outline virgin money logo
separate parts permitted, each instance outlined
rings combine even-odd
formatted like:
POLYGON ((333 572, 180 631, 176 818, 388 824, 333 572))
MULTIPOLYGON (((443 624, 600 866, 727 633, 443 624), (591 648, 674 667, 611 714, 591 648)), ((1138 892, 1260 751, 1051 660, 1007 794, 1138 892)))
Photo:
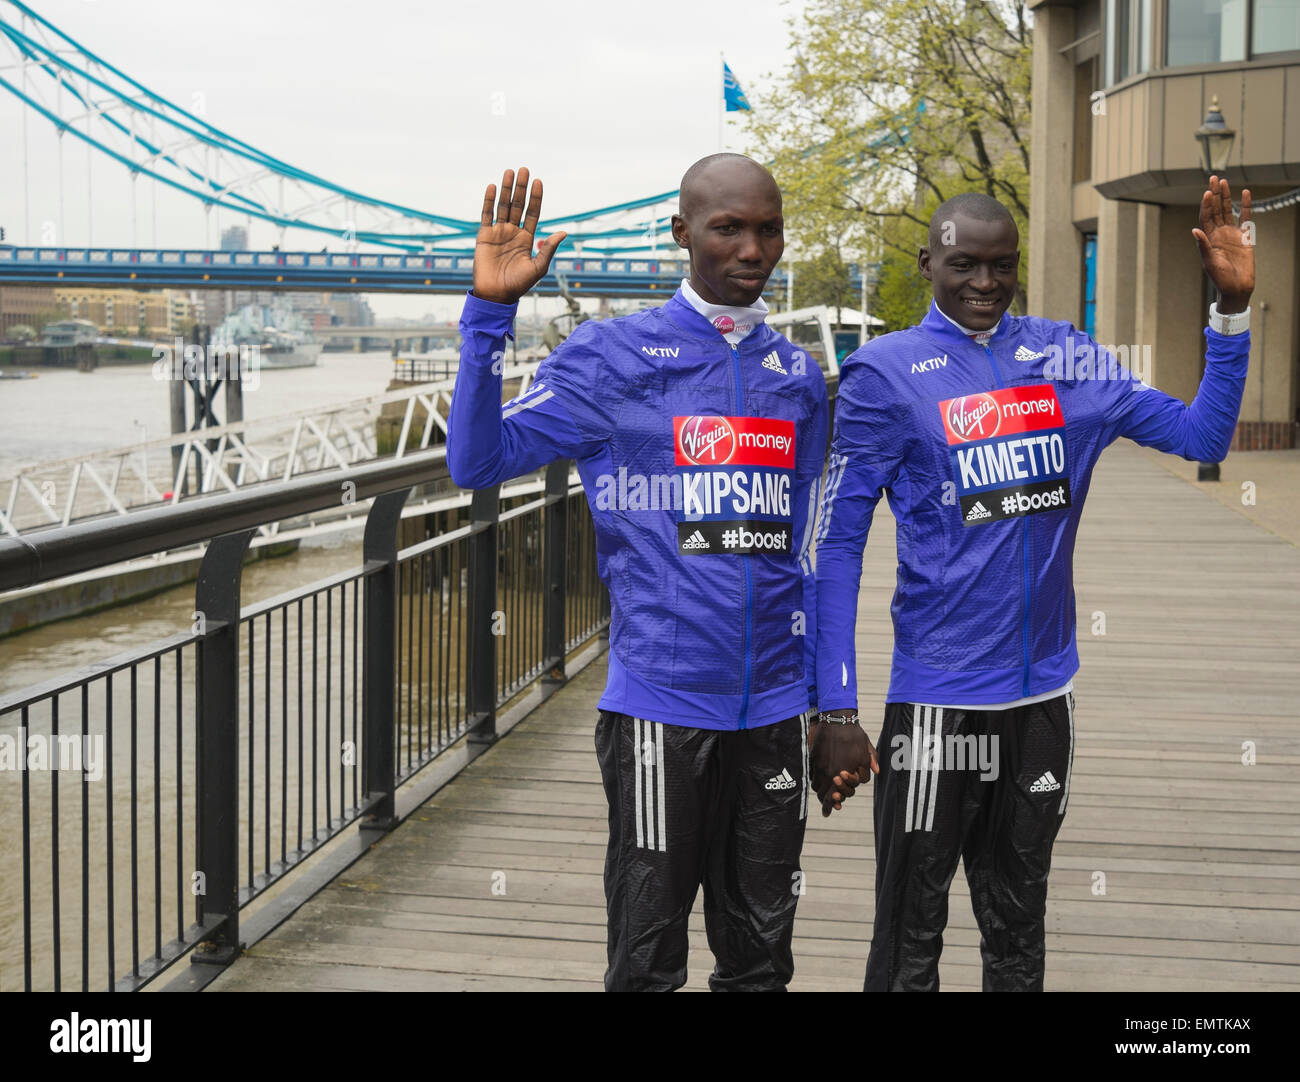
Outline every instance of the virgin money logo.
POLYGON ((727 463, 731 459, 736 447, 735 433, 730 424, 725 418, 717 416, 691 416, 681 426, 679 436, 679 450, 689 463, 697 465, 719 465, 727 463))
POLYGON ((995 435, 999 427, 1000 416, 997 403, 991 395, 983 393, 960 397, 949 402, 947 421, 953 433, 965 441, 986 439, 995 435))

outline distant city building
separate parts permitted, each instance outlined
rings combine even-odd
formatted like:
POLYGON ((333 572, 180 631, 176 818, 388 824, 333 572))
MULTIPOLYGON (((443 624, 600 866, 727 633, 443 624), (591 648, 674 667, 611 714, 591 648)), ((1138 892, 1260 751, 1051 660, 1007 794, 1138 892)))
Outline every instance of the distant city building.
POLYGON ((232 226, 222 230, 220 246, 222 251, 248 251, 248 229, 242 226, 232 226))
POLYGON ((57 310, 65 317, 90 321, 105 335, 161 339, 188 332, 194 320, 192 301, 184 291, 169 290, 141 291, 126 289, 102 289, 82 287, 56 288, 52 290, 57 310))
POLYGON ((328 308, 328 295, 317 292, 299 292, 295 291, 283 295, 290 308, 297 312, 308 312, 328 308))
POLYGON ((216 290, 209 289, 194 291, 193 322, 206 326, 215 327, 231 314, 248 305, 267 307, 273 305, 276 294, 269 291, 231 290, 216 290))
POLYGON ((59 315, 54 287, 38 286, 0 286, 0 338, 7 338, 11 327, 26 326, 39 333, 45 323, 52 321, 59 315))
POLYGON ((334 317, 333 323, 349 326, 373 326, 376 320, 370 306, 363 296, 356 294, 337 294, 330 297, 329 305, 334 317))
POLYGON ((367 303, 359 297, 308 291, 281 292, 244 290, 194 290, 191 323, 216 328, 230 315, 250 305, 263 308, 286 307, 298 316, 304 328, 315 334, 323 334, 334 324, 373 325, 374 317, 367 303))
POLYGON ((301 318, 304 326, 314 332, 325 331, 331 324, 333 315, 329 294, 316 292, 293 292, 282 296, 288 303, 289 308, 301 318))
POLYGON ((192 299, 187 291, 174 290, 169 292, 169 334, 182 333, 194 324, 194 308, 192 299))
POLYGON ((230 299, 231 291, 205 289, 193 291, 194 303, 193 310, 194 322, 201 325, 217 326, 231 312, 230 299))

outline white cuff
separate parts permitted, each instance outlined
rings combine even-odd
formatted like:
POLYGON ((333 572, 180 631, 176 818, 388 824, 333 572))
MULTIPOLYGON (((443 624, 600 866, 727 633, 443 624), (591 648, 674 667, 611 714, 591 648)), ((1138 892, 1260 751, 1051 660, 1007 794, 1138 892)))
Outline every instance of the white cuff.
POLYGON ((1210 305, 1209 314, 1209 326, 1216 332, 1226 336, 1237 335, 1246 332, 1249 328, 1250 306, 1244 312, 1233 314, 1223 314, 1218 311, 1216 301, 1210 305))

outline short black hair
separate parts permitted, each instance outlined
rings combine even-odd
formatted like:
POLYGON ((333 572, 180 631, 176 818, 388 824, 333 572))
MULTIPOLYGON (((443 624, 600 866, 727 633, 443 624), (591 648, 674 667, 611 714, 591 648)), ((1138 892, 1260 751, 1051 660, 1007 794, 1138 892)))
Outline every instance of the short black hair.
POLYGON ((939 247, 942 242, 941 231, 944 224, 957 216, 962 216, 984 222, 1007 221, 1018 230, 1014 218, 1004 205, 987 194, 975 192, 964 192, 951 197, 939 206, 930 220, 928 234, 928 246, 932 249, 939 247))
POLYGON ((722 152, 709 155, 696 161, 686 171, 681 180, 679 187, 679 213, 681 217, 688 218, 695 212, 698 206, 704 175, 715 165, 727 161, 742 162, 762 172, 779 192, 776 182, 769 171, 759 163, 742 154, 731 152, 722 152))

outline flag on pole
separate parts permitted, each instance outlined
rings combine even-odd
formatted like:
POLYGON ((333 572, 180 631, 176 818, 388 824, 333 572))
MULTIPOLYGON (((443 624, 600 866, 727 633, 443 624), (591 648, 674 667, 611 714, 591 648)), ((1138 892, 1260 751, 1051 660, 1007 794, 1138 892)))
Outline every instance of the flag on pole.
POLYGON ((726 111, 752 111, 745 94, 728 65, 723 61, 723 94, 726 111))

